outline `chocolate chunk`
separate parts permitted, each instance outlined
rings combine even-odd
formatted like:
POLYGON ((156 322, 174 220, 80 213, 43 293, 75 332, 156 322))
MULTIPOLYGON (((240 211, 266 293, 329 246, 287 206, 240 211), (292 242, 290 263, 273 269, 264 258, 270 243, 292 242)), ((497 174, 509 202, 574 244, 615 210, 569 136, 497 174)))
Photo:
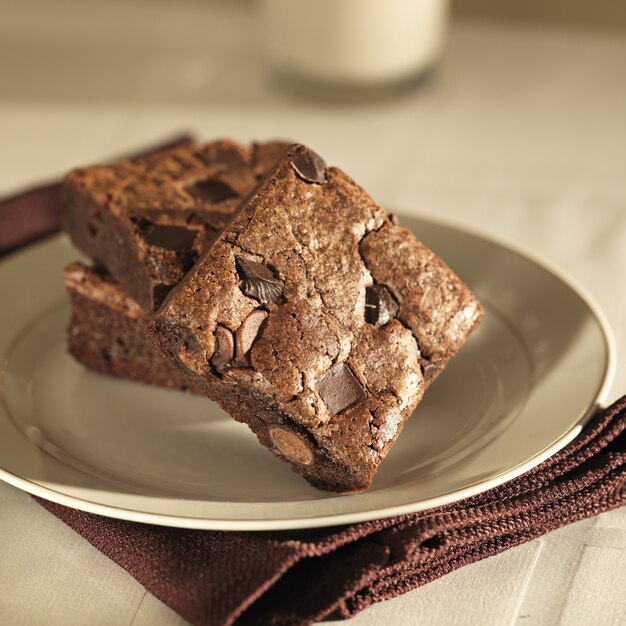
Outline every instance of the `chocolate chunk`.
POLYGON ((308 465, 312 463, 314 458, 310 443, 302 436, 286 428, 275 426, 269 428, 269 434, 272 441, 281 454, 291 461, 301 464, 308 465))
POLYGON ((322 184, 326 182, 326 176, 327 166, 324 160, 315 152, 304 146, 299 146, 294 150, 294 154, 291 160, 291 166, 299 177, 306 182, 322 184))
POLYGON ((395 213, 390 213, 388 216, 389 219, 392 223, 393 224, 397 226, 399 225, 399 219, 395 213))
POLYGON ((435 362, 433 363, 427 363, 422 365, 422 372, 425 384, 428 384, 434 380, 439 374, 443 368, 443 364, 435 362))
POLYGON ((236 352, 235 365, 246 366, 250 363, 249 353, 254 343, 264 328, 268 316, 268 312, 260 309, 255 310, 246 318, 237 331, 235 336, 236 352))
POLYGON ((173 287, 173 285, 169 285, 162 283, 158 283, 153 286, 153 299, 155 308, 159 308, 173 287))
POLYGON ((198 259, 198 252, 194 249, 188 249, 186 250, 179 251, 177 255, 183 271, 185 273, 187 273, 198 259))
POLYGON ((237 147, 226 142, 218 142, 202 146, 196 149, 195 155, 208 165, 214 167, 217 165, 233 167, 236 166, 245 166, 247 162, 242 153, 237 147))
POLYGON ((193 195, 209 203, 217 203, 240 196, 227 184, 219 180, 213 179, 209 179, 195 183, 187 189, 193 195))
POLYGON ((176 225, 184 225, 180 219, 185 218, 187 211, 181 212, 181 209, 162 208, 164 207, 157 208, 141 207, 143 208, 132 209, 132 213, 130 216, 131 221, 137 225, 141 234, 145 234, 155 223, 170 223, 176 225))
POLYGON ((330 413, 336 414, 356 402, 366 398, 367 395, 362 385, 354 375, 349 367, 345 363, 341 363, 334 366, 319 379, 317 383, 317 390, 330 413))
POLYGON ((176 251, 186 250, 192 247, 196 237, 197 231, 180 226, 156 224, 151 223, 143 228, 143 237, 145 242, 149 245, 176 251))
POLYGON ((399 309, 398 304, 388 288, 384 285, 379 284, 366 288, 365 321, 376 326, 382 326, 386 324, 396 317, 399 309))
POLYGON ((240 257, 236 257, 236 261, 241 279, 240 288, 244 294, 262 303, 277 302, 283 292, 283 283, 263 264, 240 257))
POLYGON ((216 346, 213 354, 210 360, 211 364, 219 371, 221 371, 227 367, 232 361, 234 353, 234 344, 233 335, 230 330, 222 326, 218 326, 215 333, 216 346))

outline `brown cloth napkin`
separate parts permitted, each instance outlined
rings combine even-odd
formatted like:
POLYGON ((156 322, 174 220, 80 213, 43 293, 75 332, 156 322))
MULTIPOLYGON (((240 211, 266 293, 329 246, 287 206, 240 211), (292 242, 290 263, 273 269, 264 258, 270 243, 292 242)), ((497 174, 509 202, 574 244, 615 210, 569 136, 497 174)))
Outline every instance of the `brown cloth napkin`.
MULTIPOLYGON (((626 504, 626 396, 596 414, 578 438, 542 464, 510 482, 460 502, 415 514, 339 527, 283 532, 229 532, 182 530, 128 522, 82 512, 37 498, 38 502, 136 578, 141 584, 191 623, 198 625, 301 625, 329 618, 348 618, 373 603, 388 599, 427 583, 463 566, 495 554, 573 522, 626 504)), ((50 185, 0 202, 0 255, 59 228, 59 185, 50 185)))

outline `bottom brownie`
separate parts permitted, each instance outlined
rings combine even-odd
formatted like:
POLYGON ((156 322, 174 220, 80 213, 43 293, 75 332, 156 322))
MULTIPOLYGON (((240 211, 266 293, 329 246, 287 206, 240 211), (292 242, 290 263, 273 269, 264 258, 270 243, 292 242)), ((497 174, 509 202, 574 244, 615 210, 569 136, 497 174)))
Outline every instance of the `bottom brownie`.
POLYGON ((103 373, 144 383, 176 389, 194 391, 188 379, 169 363, 164 360, 145 336, 145 328, 151 317, 133 300, 105 273, 79 263, 72 263, 64 269, 65 285, 70 297, 71 309, 71 319, 67 330, 68 348, 70 353, 81 363, 90 369, 103 373))

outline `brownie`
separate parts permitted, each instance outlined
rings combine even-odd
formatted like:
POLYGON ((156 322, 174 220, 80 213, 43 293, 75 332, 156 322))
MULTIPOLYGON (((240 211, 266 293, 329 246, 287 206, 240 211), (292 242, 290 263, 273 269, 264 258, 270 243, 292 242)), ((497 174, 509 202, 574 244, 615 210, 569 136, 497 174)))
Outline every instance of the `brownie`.
POLYGON ((71 317, 67 332, 68 347, 71 354, 80 362, 89 368, 99 372, 140 382, 176 389, 195 391, 188 377, 184 375, 173 365, 161 357, 158 351, 148 340, 145 334, 145 328, 151 317, 133 300, 105 273, 79 263, 72 263, 64 269, 65 285, 70 298, 71 317))
POLYGON ((262 443, 318 488, 342 492, 368 488, 375 472, 425 391, 427 385, 461 347, 482 316, 482 308, 472 293, 443 261, 418 241, 410 231, 397 225, 372 198, 340 169, 327 166, 319 156, 304 146, 293 144, 211 248, 167 298, 147 331, 171 362, 176 363, 207 396, 217 401, 234 418, 249 425, 262 443))
POLYGON ((202 145, 191 144, 108 165, 101 165, 74 170, 65 177, 63 185, 64 226, 76 246, 97 264, 105 268, 128 294, 146 311, 155 311, 170 289, 178 283, 203 251, 208 248, 232 217, 242 202, 274 164, 287 144, 278 141, 258 144, 248 148, 229 140, 222 140, 202 145))

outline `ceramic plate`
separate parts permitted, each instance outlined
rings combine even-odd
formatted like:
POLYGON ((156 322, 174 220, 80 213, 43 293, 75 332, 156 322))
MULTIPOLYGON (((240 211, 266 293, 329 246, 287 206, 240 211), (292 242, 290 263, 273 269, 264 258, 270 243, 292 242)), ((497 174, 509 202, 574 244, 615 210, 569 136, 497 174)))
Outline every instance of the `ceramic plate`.
POLYGON ((575 437, 606 393, 614 370, 614 346, 604 317, 586 294, 567 277, 531 255, 487 237, 448 224, 406 217, 401 222, 446 260, 480 297, 486 312, 481 326, 426 394, 366 492, 343 496, 316 490, 258 444, 253 434, 205 399, 102 376, 85 370, 66 353, 64 334, 69 312, 62 282, 62 267, 78 256, 63 235, 25 250, 0 264, 0 478, 20 488, 56 502, 95 513, 137 521, 192 528, 265 530, 335 525, 412 512, 455 501, 507 481, 541 462, 575 437))

